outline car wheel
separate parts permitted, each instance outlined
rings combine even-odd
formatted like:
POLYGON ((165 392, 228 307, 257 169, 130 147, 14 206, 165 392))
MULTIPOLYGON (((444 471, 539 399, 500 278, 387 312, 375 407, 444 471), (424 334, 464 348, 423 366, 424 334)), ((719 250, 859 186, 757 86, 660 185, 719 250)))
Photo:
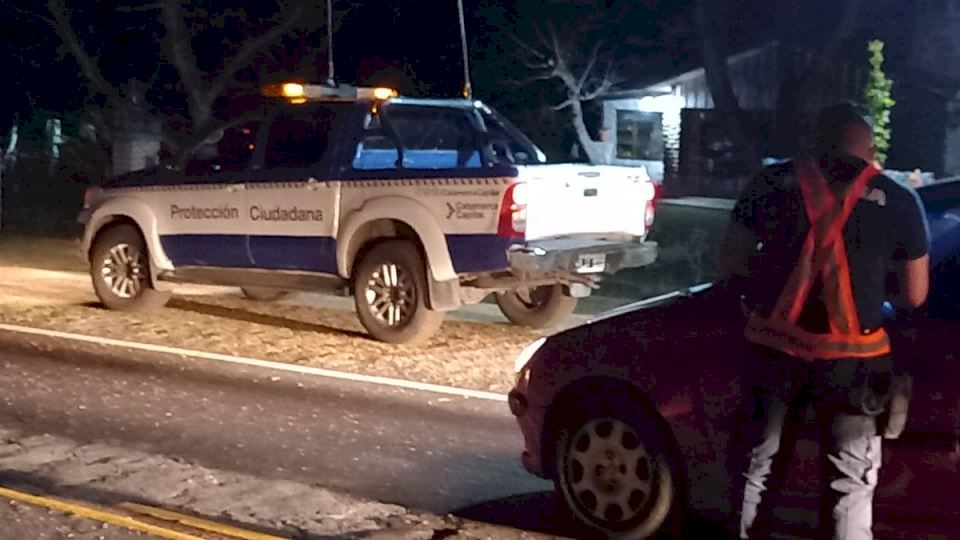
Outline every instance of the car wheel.
POLYGON ((446 314, 426 308, 427 281, 423 261, 419 251, 411 242, 404 240, 388 240, 373 247, 360 261, 356 268, 354 276, 354 296, 356 309, 361 322, 373 338, 388 343, 420 344, 437 332, 446 314))
POLYGON ((107 309, 119 311, 145 311, 162 307, 166 304, 170 297, 170 293, 156 290, 151 284, 149 258, 145 243, 138 229, 130 225, 120 225, 109 229, 100 235, 91 250, 91 275, 96 295, 107 309))
POLYGON ((605 405, 578 405, 576 418, 570 418, 557 438, 555 484, 562 499, 578 522, 592 531, 592 536, 599 534, 618 540, 643 540, 679 524, 683 504, 684 470, 678 451, 665 442, 672 440, 672 435, 655 418, 630 415, 628 411, 636 411, 639 416, 645 413, 632 404, 612 407, 605 405))
POLYGON ((241 291, 245 298, 256 301, 265 302, 270 302, 280 300, 289 294, 289 291, 270 288, 258 287, 241 287, 241 291))
POLYGON ((562 285, 556 284, 536 288, 495 294, 496 301, 502 313, 514 324, 537 329, 555 326, 563 322, 567 317, 573 313, 577 303, 577 298, 565 294, 562 285))

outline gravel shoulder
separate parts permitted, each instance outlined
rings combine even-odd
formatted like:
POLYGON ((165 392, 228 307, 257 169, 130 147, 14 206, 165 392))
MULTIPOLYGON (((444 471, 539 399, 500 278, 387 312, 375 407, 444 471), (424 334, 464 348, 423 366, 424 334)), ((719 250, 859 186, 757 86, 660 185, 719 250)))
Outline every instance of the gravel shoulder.
MULTIPOLYGON (((548 332, 530 330, 508 324, 492 305, 469 306, 449 315, 440 332, 424 345, 417 347, 381 344, 367 337, 348 299, 298 293, 282 303, 266 303, 244 300, 235 288, 180 285, 166 308, 146 313, 123 313, 104 310, 97 301, 76 242, 66 240, 5 238, 0 239, 0 323, 10 324, 224 354, 487 391, 507 392, 512 384, 513 359, 527 345, 548 332)), ((593 312, 624 304, 624 300, 593 300, 593 312)), ((585 319, 584 315, 573 315, 566 325, 574 325, 585 319)))

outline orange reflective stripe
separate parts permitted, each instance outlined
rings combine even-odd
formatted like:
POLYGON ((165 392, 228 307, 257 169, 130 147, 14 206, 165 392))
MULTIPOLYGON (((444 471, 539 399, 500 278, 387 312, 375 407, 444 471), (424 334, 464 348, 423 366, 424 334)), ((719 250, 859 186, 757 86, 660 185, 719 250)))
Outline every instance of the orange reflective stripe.
POLYGON ((891 349, 888 335, 882 328, 866 336, 860 334, 847 336, 837 336, 829 334, 813 334, 794 327, 781 328, 770 320, 754 316, 750 321, 744 334, 749 341, 770 347, 791 355, 808 360, 852 358, 870 358, 890 353, 891 349))
POLYGON ((881 329, 866 336, 861 334, 852 285, 843 231, 860 197, 871 179, 882 171, 876 164, 866 167, 838 198, 831 189, 826 180, 812 164, 798 164, 797 172, 809 228, 802 247, 799 259, 776 303, 769 318, 752 316, 745 332, 747 339, 800 357, 812 359, 820 358, 871 357, 885 354, 890 351, 889 336, 881 329), (813 334, 801 328, 796 324, 818 277, 823 285, 829 330, 827 334, 813 334))

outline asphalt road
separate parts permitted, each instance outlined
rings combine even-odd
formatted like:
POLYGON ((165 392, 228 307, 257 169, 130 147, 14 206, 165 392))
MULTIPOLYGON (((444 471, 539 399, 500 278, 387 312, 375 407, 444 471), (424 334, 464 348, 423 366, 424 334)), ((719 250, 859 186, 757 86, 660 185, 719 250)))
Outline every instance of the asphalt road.
MULTIPOLYGON (((440 514, 455 512, 462 516, 551 533, 563 532, 562 520, 554 514, 550 484, 526 475, 518 461, 522 441, 504 402, 461 397, 207 361, 138 354, 125 358, 14 353, 0 349, 0 424, 30 434, 54 434, 84 443, 107 443, 172 457, 205 466, 264 478, 314 484, 345 493, 440 514)), ((960 530, 957 496, 941 509, 924 508, 925 522, 918 530, 882 535, 888 538, 954 538, 952 531, 960 530), (952 516, 937 535, 939 516, 952 516)), ((957 473, 914 466, 911 475, 932 474, 931 480, 952 482, 957 473)), ((904 508, 883 511, 885 522, 892 515, 920 526, 904 508)))
POLYGON ((259 476, 321 485, 342 492, 437 513, 445 513, 480 502, 551 487, 525 473, 519 462, 522 441, 505 402, 472 399, 239 366, 181 359, 117 361, 87 357, 67 359, 0 351, 0 400, 0 422, 27 433, 52 433, 82 442, 110 442, 190 461, 205 466, 259 476))

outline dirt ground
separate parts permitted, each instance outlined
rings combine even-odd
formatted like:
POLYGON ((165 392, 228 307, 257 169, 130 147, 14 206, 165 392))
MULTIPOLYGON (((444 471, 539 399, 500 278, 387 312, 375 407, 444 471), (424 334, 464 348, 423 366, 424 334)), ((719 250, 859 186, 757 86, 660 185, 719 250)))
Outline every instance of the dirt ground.
POLYGON ((98 303, 76 241, 16 238, 0 238, 0 323, 26 326, 289 363, 487 391, 507 392, 512 384, 514 358, 527 345, 545 334, 500 322, 477 322, 449 317, 438 334, 420 347, 387 345, 368 339, 355 313, 347 309, 343 299, 314 298, 306 302, 261 303, 242 299, 235 288, 180 286, 166 308, 146 313, 123 313, 104 310, 98 303))

